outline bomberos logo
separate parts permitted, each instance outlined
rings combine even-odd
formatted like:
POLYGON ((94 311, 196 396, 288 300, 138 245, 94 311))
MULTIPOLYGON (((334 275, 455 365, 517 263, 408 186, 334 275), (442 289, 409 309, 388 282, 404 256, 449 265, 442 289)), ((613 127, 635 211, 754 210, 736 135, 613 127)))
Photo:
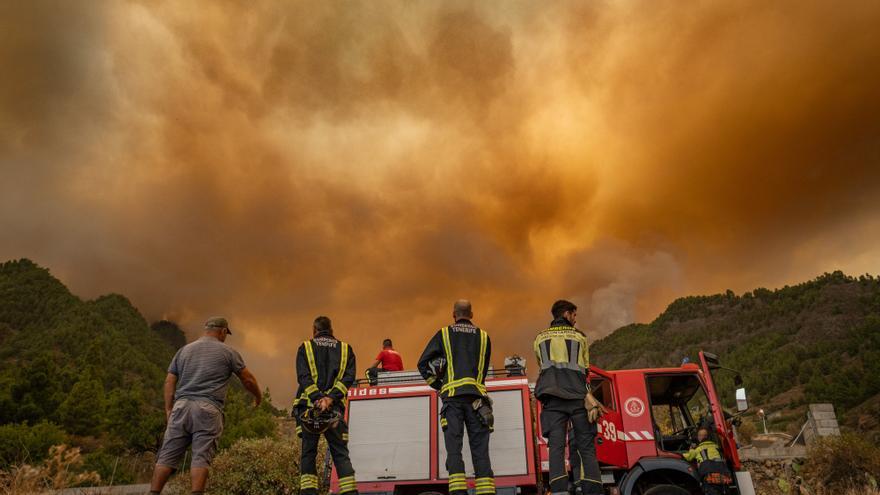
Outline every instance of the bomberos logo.
POLYGON ((624 405, 624 409, 629 416, 634 417, 638 417, 644 414, 645 410, 645 406, 642 400, 635 397, 631 397, 625 401, 624 405))

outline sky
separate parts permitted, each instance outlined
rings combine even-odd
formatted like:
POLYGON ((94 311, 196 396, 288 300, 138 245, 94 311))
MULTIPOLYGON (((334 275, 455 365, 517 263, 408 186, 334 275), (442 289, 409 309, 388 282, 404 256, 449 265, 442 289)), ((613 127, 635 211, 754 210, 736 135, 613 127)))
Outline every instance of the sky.
POLYGON ((353 344, 361 371, 373 360, 384 337, 392 338, 410 369, 432 333, 450 321, 454 299, 471 298, 477 323, 491 334, 495 367, 513 352, 531 358, 532 337, 549 322, 552 301, 566 297, 579 305, 579 326, 594 340, 627 323, 652 321, 675 297, 796 284, 837 268, 853 275, 880 272, 880 1, 734 1, 357 2, 117 1, 67 2, 36 0, 0 5, 0 259, 29 258, 49 269, 83 299, 114 292, 128 296, 150 322, 164 317, 180 323, 194 339, 208 316, 226 315, 235 333, 229 340, 279 404, 288 404, 295 390, 293 355, 318 314, 332 317, 338 337, 353 344))

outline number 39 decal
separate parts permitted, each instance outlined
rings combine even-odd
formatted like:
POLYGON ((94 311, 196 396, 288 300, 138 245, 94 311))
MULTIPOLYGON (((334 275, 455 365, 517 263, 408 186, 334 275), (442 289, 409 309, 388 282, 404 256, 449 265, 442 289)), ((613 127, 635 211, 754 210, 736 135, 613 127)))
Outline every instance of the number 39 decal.
POLYGON ((604 420, 601 423, 601 428, 603 437, 607 440, 615 442, 618 440, 617 436, 616 427, 615 423, 604 420))

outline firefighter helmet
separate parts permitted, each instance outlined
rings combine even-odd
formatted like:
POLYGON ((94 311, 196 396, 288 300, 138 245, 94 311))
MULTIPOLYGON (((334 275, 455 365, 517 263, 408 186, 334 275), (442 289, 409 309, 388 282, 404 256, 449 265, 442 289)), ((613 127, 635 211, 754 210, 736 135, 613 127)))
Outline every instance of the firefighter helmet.
POLYGON ((323 433, 329 429, 335 428, 342 417, 339 411, 332 409, 322 410, 316 406, 304 410, 299 417, 300 424, 304 430, 314 434, 319 434, 323 433))

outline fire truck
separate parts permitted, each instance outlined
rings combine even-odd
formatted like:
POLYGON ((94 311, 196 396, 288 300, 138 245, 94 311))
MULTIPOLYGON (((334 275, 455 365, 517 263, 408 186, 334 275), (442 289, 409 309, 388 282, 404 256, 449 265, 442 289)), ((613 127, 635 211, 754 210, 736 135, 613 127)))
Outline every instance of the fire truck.
MULTIPOLYGON (((588 380, 595 396, 607 410, 599 420, 596 447, 606 493, 613 495, 681 495, 702 493, 695 466, 681 457, 689 448, 699 426, 708 425, 713 431, 735 480, 728 494, 754 495, 750 474, 742 468, 736 445, 735 430, 739 417, 748 407, 743 387, 736 390, 737 412, 732 414, 723 410, 712 374, 726 370, 714 354, 699 352, 699 363, 685 363, 678 367, 610 371, 591 366, 588 380)), ((360 494, 367 495, 441 495, 447 493, 446 450, 439 420, 440 399, 435 390, 425 384, 417 371, 382 372, 373 381, 361 380, 348 393, 347 419, 350 431, 349 447, 360 494)), ((523 369, 494 370, 486 381, 487 390, 494 403, 495 426, 490 442, 490 453, 498 495, 544 495, 548 486, 548 450, 538 419, 541 409, 523 369)), ((471 489, 473 485, 473 470, 466 438, 463 455, 471 489)), ((330 492, 337 493, 336 475, 331 473, 330 492)), ((728 370, 735 374, 734 383, 738 387, 743 383, 736 370, 728 370)))

